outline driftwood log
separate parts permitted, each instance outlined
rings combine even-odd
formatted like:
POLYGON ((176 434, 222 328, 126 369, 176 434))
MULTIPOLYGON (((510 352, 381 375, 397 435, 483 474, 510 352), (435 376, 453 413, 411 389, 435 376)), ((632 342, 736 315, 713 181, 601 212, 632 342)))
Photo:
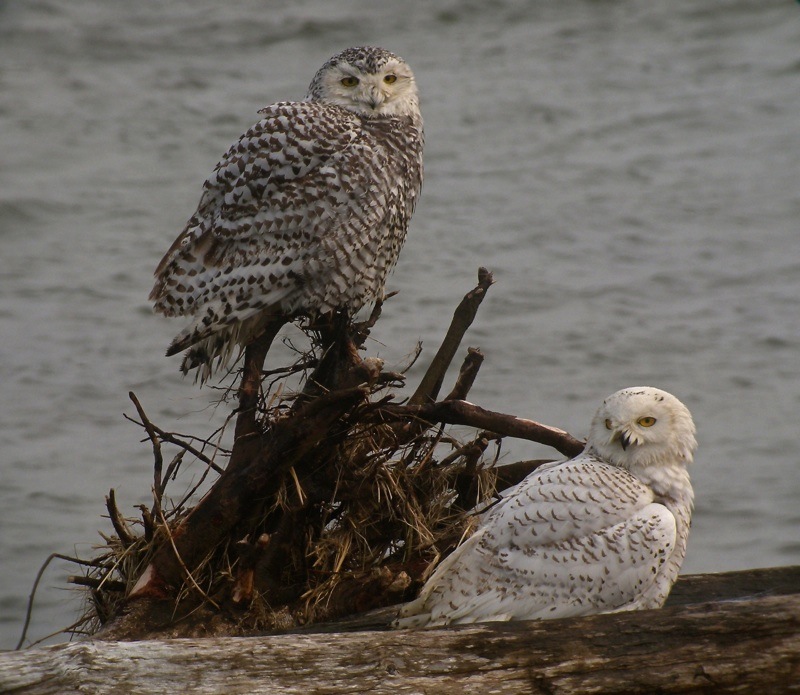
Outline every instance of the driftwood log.
POLYGON ((0 692, 42 695, 71 692, 140 695, 147 693, 324 693, 328 695, 363 693, 513 694, 638 693, 800 693, 800 566, 680 578, 665 609, 539 622, 492 623, 432 630, 288 634, 259 637, 158 640, 134 642, 91 641, 0 654, 0 692))

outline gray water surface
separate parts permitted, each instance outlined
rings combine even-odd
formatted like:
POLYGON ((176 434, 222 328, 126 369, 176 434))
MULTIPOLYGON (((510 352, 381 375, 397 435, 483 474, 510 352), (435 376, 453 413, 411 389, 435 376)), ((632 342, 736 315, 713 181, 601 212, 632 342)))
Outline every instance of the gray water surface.
MULTIPOLYGON (((467 340, 487 355, 470 399, 486 407, 538 419, 582 437, 601 398, 626 385, 651 384, 671 391, 689 406, 698 425, 700 446, 693 472, 697 502, 685 573, 800 563, 800 482, 797 440, 800 406, 800 185, 800 5, 769 0, 596 0, 373 3, 363 0, 257 2, 77 0, 0 2, 0 389, 0 649, 16 644, 34 574, 50 552, 91 554, 98 530, 110 533, 103 497, 114 487, 124 513, 149 500, 153 452, 123 413, 135 414, 126 393, 135 391, 152 419, 165 428, 207 435, 226 414, 208 406, 214 394, 183 379, 163 351, 182 323, 154 317, 147 301, 154 267, 196 206, 203 181, 227 146, 257 118, 256 109, 274 101, 301 98, 315 70, 331 55, 350 44, 377 43, 404 56, 415 70, 422 94, 427 137, 425 186, 407 244, 387 288, 401 294, 386 306, 370 350, 395 367, 422 339, 426 352, 409 377, 412 385, 437 346, 454 307, 475 281, 477 266, 488 265, 497 279, 467 340)), ((44 574, 29 638, 38 639, 74 621, 79 602, 65 580, 76 568, 57 562, 44 574)), ((553 454, 546 448, 520 442, 506 446, 508 460, 553 454)), ((178 486, 182 489, 202 472, 196 466, 178 486)))

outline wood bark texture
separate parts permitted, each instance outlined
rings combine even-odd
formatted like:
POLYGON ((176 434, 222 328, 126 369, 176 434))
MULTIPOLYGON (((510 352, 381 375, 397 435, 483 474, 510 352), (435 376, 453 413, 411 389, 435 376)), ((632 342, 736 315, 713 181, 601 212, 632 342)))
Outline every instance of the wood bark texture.
POLYGON ((437 630, 290 634, 243 638, 218 638, 114 642, 90 641, 0 654, 0 692, 39 695, 73 692, 92 693, 265 693, 386 694, 436 693, 442 695, 496 694, 659 693, 800 693, 800 567, 684 578, 676 585, 677 603, 711 597, 724 600, 670 606, 663 609, 561 620, 457 626, 437 630))

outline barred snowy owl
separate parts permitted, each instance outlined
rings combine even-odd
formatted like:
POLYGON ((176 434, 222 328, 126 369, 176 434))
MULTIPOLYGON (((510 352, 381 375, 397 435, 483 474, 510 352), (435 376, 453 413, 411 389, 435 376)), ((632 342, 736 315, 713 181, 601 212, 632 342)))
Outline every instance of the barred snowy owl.
POLYGON ((226 152, 205 185, 197 210, 155 270, 156 281, 150 297, 157 311, 167 316, 188 316, 192 322, 171 342, 167 356, 188 348, 182 367, 184 372, 198 366, 201 380, 211 375, 213 359, 224 365, 236 348, 298 316, 315 316, 343 308, 351 315, 368 302, 381 296, 386 278, 397 260, 422 185, 423 126, 414 74, 403 59, 378 47, 349 48, 328 60, 314 76, 304 101, 276 103, 259 111, 262 117, 226 152))
POLYGON ((576 459, 544 465, 506 493, 501 501, 485 513, 475 533, 440 564, 417 599, 402 608, 395 627, 421 627, 473 622, 557 618, 660 607, 664 603, 684 559, 694 497, 687 469, 696 448, 695 429, 689 410, 671 394, 652 387, 635 387, 621 390, 606 399, 593 418, 586 447, 576 459))

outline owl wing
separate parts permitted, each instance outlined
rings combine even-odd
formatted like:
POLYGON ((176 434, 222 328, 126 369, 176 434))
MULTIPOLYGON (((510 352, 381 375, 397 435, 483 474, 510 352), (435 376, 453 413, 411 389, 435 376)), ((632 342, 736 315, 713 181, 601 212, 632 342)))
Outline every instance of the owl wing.
POLYGON ((636 601, 652 584, 675 544, 677 526, 671 512, 653 500, 653 492, 627 472, 584 454, 568 462, 550 465, 533 473, 507 497, 486 514, 477 532, 447 558, 430 579, 419 598, 402 611, 398 626, 438 625, 456 622, 567 617, 636 607, 636 601))
POLYGON ((156 282, 151 297, 158 312, 168 315, 206 313, 216 318, 190 335, 193 343, 221 327, 244 319, 271 305, 291 305, 291 296, 313 276, 328 273, 331 281, 345 287, 353 279, 336 276, 336 266, 349 245, 366 244, 368 233, 382 218, 388 184, 385 150, 360 128, 357 118, 343 109, 311 102, 283 102, 261 110, 262 117, 225 154, 205 183, 198 209, 155 270, 156 282))

